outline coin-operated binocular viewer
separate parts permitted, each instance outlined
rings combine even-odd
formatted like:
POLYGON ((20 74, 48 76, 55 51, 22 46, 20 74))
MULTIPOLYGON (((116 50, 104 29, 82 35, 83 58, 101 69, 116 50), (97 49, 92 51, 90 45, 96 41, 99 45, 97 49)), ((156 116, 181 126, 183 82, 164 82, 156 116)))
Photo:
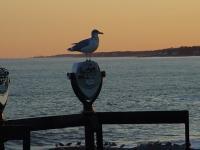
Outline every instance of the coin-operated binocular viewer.
POLYGON ((93 61, 89 60, 87 60, 83 62, 74 63, 72 69, 72 73, 67 73, 68 77, 71 81, 72 89, 73 87, 74 92, 78 98, 83 104, 83 112, 85 120, 85 145, 86 149, 90 149, 93 150, 95 146, 94 142, 95 140, 94 136, 96 132, 97 149, 103 149, 102 124, 100 126, 97 116, 93 115, 95 114, 92 105, 97 98, 100 92, 102 87, 103 79, 105 76, 105 71, 100 71, 100 69, 97 63, 93 61))
POLYGON ((88 60, 83 62, 74 63, 72 69, 72 73, 67 73, 68 77, 71 81, 72 89, 73 87, 74 92, 78 98, 83 104, 84 108, 84 113, 89 112, 93 112, 93 110, 92 105, 97 98, 101 90, 103 79, 104 76, 105 78, 105 71, 100 71, 100 69, 98 65, 95 61, 88 60))
POLYGON ((8 92, 10 80, 9 78, 9 74, 8 70, 4 68, 0 68, 0 121, 3 120, 3 111, 5 107, 8 97, 8 92))

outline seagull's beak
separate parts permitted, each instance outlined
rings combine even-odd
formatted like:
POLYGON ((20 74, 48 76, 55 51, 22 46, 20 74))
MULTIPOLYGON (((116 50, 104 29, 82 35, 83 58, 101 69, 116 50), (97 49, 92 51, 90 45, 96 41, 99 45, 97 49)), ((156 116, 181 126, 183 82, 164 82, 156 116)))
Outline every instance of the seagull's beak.
POLYGON ((104 34, 104 33, 99 31, 98 34, 104 34))

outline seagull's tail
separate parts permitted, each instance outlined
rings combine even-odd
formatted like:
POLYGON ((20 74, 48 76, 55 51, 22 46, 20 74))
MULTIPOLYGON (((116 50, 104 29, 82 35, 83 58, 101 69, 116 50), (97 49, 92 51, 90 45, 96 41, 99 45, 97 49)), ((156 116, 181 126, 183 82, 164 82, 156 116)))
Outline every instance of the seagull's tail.
POLYGON ((69 48, 65 50, 71 51, 74 51, 73 48, 69 48))
POLYGON ((65 50, 71 51, 75 51, 74 46, 78 43, 72 43, 73 46, 65 50))

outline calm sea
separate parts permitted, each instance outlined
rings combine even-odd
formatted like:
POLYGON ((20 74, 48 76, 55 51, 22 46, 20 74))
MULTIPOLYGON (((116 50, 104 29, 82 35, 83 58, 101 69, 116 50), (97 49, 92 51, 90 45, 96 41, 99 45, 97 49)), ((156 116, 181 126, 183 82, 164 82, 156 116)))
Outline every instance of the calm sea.
MULTIPOLYGON (((105 70, 107 75, 103 84, 102 90, 94 105, 95 111, 132 111, 167 110, 189 110, 190 114, 190 136, 193 147, 200 148, 200 57, 156 58, 142 58, 127 57, 123 58, 93 58, 100 66, 101 70, 105 70)), ((72 90, 70 82, 67 78, 66 72, 71 72, 72 66, 74 62, 84 61, 84 58, 42 58, 39 59, 0 60, 0 65, 7 68, 10 72, 11 82, 9 99, 4 113, 8 119, 13 119, 31 117, 72 114, 79 113, 82 111, 82 105, 76 97, 72 90)), ((104 136, 105 141, 115 142, 118 144, 124 144, 130 146, 149 141, 171 141, 177 143, 184 143, 184 125, 177 124, 175 125, 107 125, 103 126, 104 136)), ((84 128, 65 128, 65 129, 41 131, 31 133, 31 142, 33 149, 43 149, 46 147, 55 147, 55 144, 59 142, 66 143, 70 142, 75 143, 79 141, 84 141, 84 128)), ((17 141, 7 143, 7 149, 21 149, 21 143, 17 141)))

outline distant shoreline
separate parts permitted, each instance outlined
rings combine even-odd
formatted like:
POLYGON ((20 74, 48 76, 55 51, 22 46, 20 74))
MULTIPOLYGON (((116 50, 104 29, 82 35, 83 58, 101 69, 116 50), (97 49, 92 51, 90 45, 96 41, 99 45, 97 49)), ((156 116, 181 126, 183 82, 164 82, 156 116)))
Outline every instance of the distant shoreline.
MULTIPOLYGON (((188 47, 184 46, 186 47, 170 48, 156 50, 142 51, 122 51, 104 52, 96 52, 91 55, 94 57, 175 57, 192 56, 200 56, 200 46, 196 46, 188 47)), ((32 58, 44 58, 61 57, 82 57, 85 55, 81 54, 58 54, 60 55, 44 56, 37 56, 32 58)))

